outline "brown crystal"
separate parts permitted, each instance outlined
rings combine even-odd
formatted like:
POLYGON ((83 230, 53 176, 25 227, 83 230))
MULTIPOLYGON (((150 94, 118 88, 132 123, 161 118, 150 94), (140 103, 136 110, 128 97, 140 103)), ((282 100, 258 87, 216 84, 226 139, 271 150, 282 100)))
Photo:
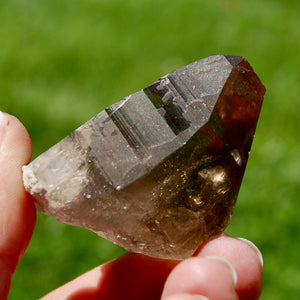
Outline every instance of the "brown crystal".
POLYGON ((216 55, 200 60, 168 74, 146 88, 125 98, 100 113, 25 167, 23 172, 24 186, 35 198, 39 210, 55 217, 62 222, 85 227, 129 250, 156 257, 178 259, 190 256, 204 240, 221 233, 229 223, 245 169, 265 91, 265 89, 247 61, 241 57, 216 55))

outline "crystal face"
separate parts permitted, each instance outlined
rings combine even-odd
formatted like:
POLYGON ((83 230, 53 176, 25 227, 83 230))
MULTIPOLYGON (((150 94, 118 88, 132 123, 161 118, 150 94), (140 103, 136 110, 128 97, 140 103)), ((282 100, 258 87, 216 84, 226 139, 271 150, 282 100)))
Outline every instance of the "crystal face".
POLYGON ((247 61, 243 57, 215 55, 200 60, 168 74, 144 89, 125 98, 101 112, 57 144, 41 155, 23 169, 23 179, 26 190, 34 196, 39 211, 53 216, 62 222, 85 227, 129 250, 156 257, 178 259, 190 256, 202 242, 212 236, 222 233, 230 221, 245 169, 264 95, 265 89, 247 61))

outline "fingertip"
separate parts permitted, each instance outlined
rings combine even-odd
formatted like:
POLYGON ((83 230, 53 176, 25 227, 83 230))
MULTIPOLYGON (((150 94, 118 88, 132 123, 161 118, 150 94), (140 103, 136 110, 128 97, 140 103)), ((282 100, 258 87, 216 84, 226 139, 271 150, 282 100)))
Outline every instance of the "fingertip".
POLYGON ((258 299, 261 293, 263 283, 262 270, 262 256, 256 246, 254 248, 252 242, 239 238, 234 238, 224 234, 222 235, 211 239, 199 247, 195 254, 197 257, 216 256, 222 257, 229 261, 233 266, 237 273, 238 280, 236 290, 241 300, 252 299, 258 299))
POLYGON ((238 239, 245 243, 249 246, 250 246, 251 249, 254 250, 254 251, 257 255, 261 264, 262 269, 264 264, 263 257, 263 256, 261 252, 257 246, 252 242, 251 241, 244 238, 238 237, 236 238, 238 239))
POLYGON ((162 295, 162 299, 180 294, 201 295, 211 299, 220 299, 227 300, 238 299, 235 290, 235 284, 234 277, 232 273, 232 268, 228 262, 224 263, 224 259, 212 257, 211 258, 205 257, 193 257, 183 261, 175 267, 169 276, 165 284, 164 290, 162 295))
POLYGON ((0 158, 4 159, 9 160, 13 157, 13 161, 19 165, 23 165, 29 163, 32 155, 32 145, 30 137, 28 132, 22 123, 15 117, 6 113, 1 112, 0 117, 0 138, 1 156, 0 158))
POLYGON ((0 262, 1 266, 0 287, 0 297, 4 297, 8 291, 12 276, 19 260, 26 248, 31 237, 35 223, 36 217, 36 212, 34 204, 26 195, 22 180, 22 166, 30 161, 32 150, 31 140, 27 131, 18 119, 8 114, 1 112, 0 115, 0 227, 2 230, 0 237, 0 262))
POLYGON ((214 259, 226 265, 228 268, 232 277, 235 288, 236 287, 238 279, 236 270, 235 270, 233 266, 229 261, 222 257, 216 256, 207 256, 206 258, 210 259, 214 259))

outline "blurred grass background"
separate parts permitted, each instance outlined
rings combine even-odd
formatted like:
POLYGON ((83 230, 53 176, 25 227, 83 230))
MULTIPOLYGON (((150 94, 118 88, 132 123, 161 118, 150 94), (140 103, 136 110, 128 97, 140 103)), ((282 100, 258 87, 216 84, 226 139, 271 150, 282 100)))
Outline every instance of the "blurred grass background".
MULTIPOLYGON (((0 0, 0 110, 16 115, 26 126, 32 138, 35 157, 107 106, 151 83, 163 75, 193 61, 214 54, 242 55, 247 58, 267 88, 266 96, 250 158, 232 222, 227 231, 232 235, 245 237, 255 242, 264 254, 264 288, 261 299, 300 299, 300 231, 299 182, 300 178, 299 121, 299 45, 300 29, 298 0, 210 0, 126 0, 0 0)), ((51 290, 90 269, 123 253, 122 249, 86 230, 61 224, 53 218, 38 214, 37 225, 30 245, 16 272, 9 299, 37 299, 51 290)))

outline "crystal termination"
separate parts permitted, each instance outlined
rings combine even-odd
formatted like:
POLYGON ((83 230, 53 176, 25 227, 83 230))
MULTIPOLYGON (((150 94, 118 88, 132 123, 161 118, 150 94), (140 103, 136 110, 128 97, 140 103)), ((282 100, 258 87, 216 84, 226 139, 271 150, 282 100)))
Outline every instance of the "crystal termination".
POLYGON ((168 74, 144 89, 133 94, 104 110, 40 156, 23 169, 24 188, 35 197, 38 209, 45 214, 53 215, 62 222, 85 227, 129 250, 160 258, 182 259, 191 255, 201 243, 210 237, 222 233, 230 221, 245 169, 264 95, 265 89, 247 61, 243 57, 216 55, 200 60, 168 74))

